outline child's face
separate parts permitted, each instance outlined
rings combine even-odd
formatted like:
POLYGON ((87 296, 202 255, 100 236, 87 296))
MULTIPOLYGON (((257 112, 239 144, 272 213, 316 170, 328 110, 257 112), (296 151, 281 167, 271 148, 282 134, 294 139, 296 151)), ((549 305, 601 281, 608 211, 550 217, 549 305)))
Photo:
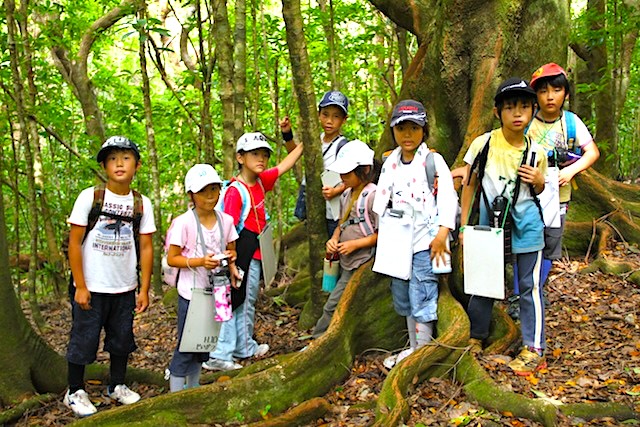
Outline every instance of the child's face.
POLYGON ((497 110, 495 108, 496 116, 501 119, 502 127, 516 133, 523 132, 531 120, 533 113, 533 101, 513 100, 506 100, 498 117, 497 110))
POLYGON ((322 108, 319 113, 319 119, 327 140, 331 140, 340 134, 341 128, 348 118, 340 107, 334 105, 330 105, 322 108))
POLYGON ((192 193, 192 199, 196 208, 206 211, 213 211, 218 201, 220 193, 221 188, 220 184, 209 184, 197 193, 192 193))
POLYGON ((360 178, 356 175, 355 170, 345 174, 340 174, 342 181, 345 185, 346 187, 350 188, 354 188, 358 187, 361 183, 361 182, 360 178))
POLYGON ((544 118, 547 119, 554 119, 560 116, 562 107, 566 98, 566 92, 564 87, 560 86, 552 86, 548 84, 540 88, 537 92, 537 101, 544 118))
POLYGON ((256 174, 260 174, 262 172, 267 169, 270 156, 270 152, 264 148, 260 148, 258 149, 249 151, 241 154, 237 152, 237 161, 241 164, 243 169, 247 168, 246 169, 256 174))
POLYGON ((424 129, 416 123, 409 121, 404 121, 392 128, 396 144, 401 148, 404 153, 413 153, 423 141, 424 133, 424 129))
POLYGON ((130 184, 140 166, 139 162, 134 154, 131 150, 115 150, 115 149, 108 152, 102 164, 105 172, 109 181, 121 184, 130 184))

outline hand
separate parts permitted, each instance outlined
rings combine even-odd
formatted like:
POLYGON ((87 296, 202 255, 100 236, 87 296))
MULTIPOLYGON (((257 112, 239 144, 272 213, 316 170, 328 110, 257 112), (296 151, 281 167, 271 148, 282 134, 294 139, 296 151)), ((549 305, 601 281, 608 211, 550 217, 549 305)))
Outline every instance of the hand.
POLYGON ((285 116, 284 118, 280 120, 279 125, 282 133, 286 133, 291 131, 291 124, 290 120, 288 116, 285 116))
POLYGON ((570 183, 573 178, 575 174, 570 167, 562 168, 559 172, 559 186, 564 186, 570 183))
POLYGON ((230 280, 231 286, 237 289, 240 287, 242 282, 240 274, 236 265, 235 264, 231 264, 229 265, 230 275, 230 280))
POLYGON ((91 298, 91 293, 86 287, 82 288, 78 288, 76 287, 75 291, 74 300, 80 307, 83 310, 89 310, 92 308, 90 304, 91 298))
POLYGON ((213 258, 215 254, 208 254, 202 258, 203 262, 202 261, 202 266, 207 269, 210 270, 217 268, 220 264, 219 260, 213 258))
POLYGON ((330 200, 334 198, 335 196, 339 194, 339 192, 338 187, 329 187, 323 186, 322 189, 322 194, 325 199, 326 200, 330 200))
POLYGON ((540 188, 544 188, 544 177, 538 168, 528 165, 523 165, 518 168, 518 174, 521 178, 522 182, 533 185, 540 188))
POLYGON ((337 247, 337 252, 342 255, 348 255, 359 249, 359 247, 355 242, 354 240, 348 240, 350 241, 345 241, 338 244, 337 247))
POLYGON ((136 300, 136 304, 135 313, 141 313, 145 311, 148 307, 149 305, 149 297, 148 292, 145 292, 141 291, 138 295, 136 300))
POLYGON ((229 265, 235 262, 237 258, 237 252, 234 250, 227 250, 223 252, 228 258, 229 265))
POLYGON ((338 252, 338 246, 339 242, 337 238, 332 238, 326 242, 326 251, 329 253, 334 253, 338 252))
POLYGON ((448 238, 448 234, 443 236, 437 235, 432 241, 430 245, 430 256, 431 260, 437 259, 437 265, 445 265, 445 254, 451 254, 450 250, 446 247, 446 239, 448 238))

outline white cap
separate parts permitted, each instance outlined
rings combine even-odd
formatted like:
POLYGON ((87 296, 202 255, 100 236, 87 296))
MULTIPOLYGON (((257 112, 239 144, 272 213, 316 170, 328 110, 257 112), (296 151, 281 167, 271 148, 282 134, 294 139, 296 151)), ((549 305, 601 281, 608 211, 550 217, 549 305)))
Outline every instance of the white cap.
POLYGON ((373 165, 374 157, 374 151, 365 143, 359 140, 352 140, 343 146, 337 154, 336 161, 329 166, 328 169, 340 174, 346 174, 354 170, 357 166, 364 165, 373 165))
POLYGON ((238 140, 236 148, 236 153, 242 151, 250 151, 261 148, 265 148, 272 152, 273 151, 268 142, 266 138, 262 133, 258 132, 251 132, 243 134, 238 140))
POLYGON ((222 181, 215 169, 209 164, 195 164, 187 173, 185 179, 185 191, 196 193, 200 191, 209 184, 222 184, 222 181))

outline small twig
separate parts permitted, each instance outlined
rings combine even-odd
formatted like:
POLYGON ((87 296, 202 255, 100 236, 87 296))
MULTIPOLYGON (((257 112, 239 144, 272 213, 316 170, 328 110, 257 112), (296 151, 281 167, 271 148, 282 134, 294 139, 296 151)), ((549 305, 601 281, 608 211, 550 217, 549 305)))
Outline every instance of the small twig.
POLYGON ((585 263, 588 263, 588 261, 590 254, 591 249, 595 239, 597 226, 596 228, 596 221, 594 218, 592 221, 592 234, 588 248, 584 260, 585 263))
POLYGON ((628 244, 622 234, 616 227, 616 226, 611 223, 610 221, 606 220, 602 222, 604 222, 612 228, 618 235, 622 241, 625 245, 629 245, 628 244))

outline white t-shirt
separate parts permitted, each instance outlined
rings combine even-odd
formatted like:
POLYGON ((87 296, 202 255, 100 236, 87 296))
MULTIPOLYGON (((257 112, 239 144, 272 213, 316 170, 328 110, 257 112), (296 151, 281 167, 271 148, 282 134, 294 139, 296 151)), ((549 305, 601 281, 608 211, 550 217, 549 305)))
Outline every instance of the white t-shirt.
MULTIPOLYGON (((182 248, 181 255, 190 258, 199 258, 204 256, 194 216, 194 212, 190 210, 181 215, 174 220, 169 244, 182 248)), ((220 239, 220 222, 217 221, 212 230, 202 226, 202 233, 208 253, 219 254, 226 250, 226 244, 237 240, 238 236, 232 217, 224 212, 218 212, 221 218, 223 234, 226 243, 223 249, 220 239)), ((193 288, 205 288, 208 284, 208 271, 202 267, 193 268, 194 272, 187 268, 180 269, 177 286, 179 295, 186 299, 191 301, 193 288)))
MULTIPOLYGON (((114 294, 134 290, 138 284, 137 267, 137 260, 133 230, 133 223, 112 219, 107 216, 101 215, 92 230, 88 232, 82 248, 83 270, 87 289, 91 292, 114 294)), ((133 217, 134 205, 134 199, 132 191, 127 195, 118 195, 105 188, 102 212, 129 217, 133 217)), ((93 205, 94 187, 90 187, 82 191, 76 200, 72 211, 67 221, 70 224, 86 227, 88 223, 88 217, 93 205)), ((143 204, 143 213, 140 225, 140 234, 153 234, 156 230, 152 205, 147 196, 142 196, 143 204)))
MULTIPOLYGON (((328 170, 329 166, 335 162, 337 154, 337 148, 341 141, 346 138, 342 135, 337 136, 334 140, 328 143, 324 141, 324 133, 321 136, 322 145, 323 161, 323 166, 324 170, 328 170)), ((333 220, 333 216, 331 206, 329 201, 325 201, 326 211, 326 219, 330 219, 333 220)))

